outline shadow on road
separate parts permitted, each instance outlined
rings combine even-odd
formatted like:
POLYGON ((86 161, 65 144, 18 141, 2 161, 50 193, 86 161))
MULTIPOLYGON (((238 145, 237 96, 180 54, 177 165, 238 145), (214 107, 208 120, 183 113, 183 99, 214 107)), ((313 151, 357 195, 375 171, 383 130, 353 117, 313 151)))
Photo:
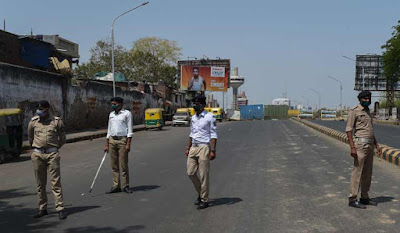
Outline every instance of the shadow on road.
POLYGON ((29 208, 25 207, 25 204, 10 204, 9 198, 10 199, 36 195, 36 194, 23 191, 23 187, 22 189, 0 190, 0 232, 13 232, 36 233, 43 232, 47 228, 51 228, 57 226, 58 222, 49 222, 44 218, 34 219, 32 216, 37 212, 37 208, 29 208))
POLYGON ((85 233, 89 232, 104 233, 111 233, 109 232, 118 233, 130 233, 139 232, 139 231, 144 229, 146 227, 142 225, 136 225, 134 226, 127 227, 125 228, 120 230, 115 228, 109 227, 96 227, 92 226, 82 227, 70 228, 63 231, 66 233, 85 233))
POLYGON ((78 206, 74 207, 71 207, 65 208, 68 215, 72 215, 78 213, 86 211, 92 209, 99 208, 102 206, 78 206))
POLYGON ((209 205, 210 207, 214 206, 225 205, 230 205, 235 204, 239 202, 243 201, 243 199, 234 197, 226 197, 222 198, 219 198, 213 199, 209 201, 209 205))
POLYGON ((31 159, 30 155, 26 154, 25 154, 21 155, 22 156, 16 158, 14 157, 7 157, 6 160, 5 164, 12 163, 25 162, 23 161, 31 160, 31 159))
POLYGON ((36 195, 36 193, 28 193, 24 191, 20 191, 26 188, 22 188, 20 189, 16 189, 4 190, 0 190, 0 200, 6 199, 17 198, 27 196, 36 195))
POLYGON ((380 197, 371 198, 371 201, 377 202, 379 205, 379 203, 392 202, 392 200, 396 199, 395 198, 386 196, 378 196, 380 197))
POLYGON ((142 192, 148 191, 159 188, 161 187, 158 185, 141 185, 143 186, 138 186, 131 188, 131 191, 136 192, 137 192, 144 191, 142 192))

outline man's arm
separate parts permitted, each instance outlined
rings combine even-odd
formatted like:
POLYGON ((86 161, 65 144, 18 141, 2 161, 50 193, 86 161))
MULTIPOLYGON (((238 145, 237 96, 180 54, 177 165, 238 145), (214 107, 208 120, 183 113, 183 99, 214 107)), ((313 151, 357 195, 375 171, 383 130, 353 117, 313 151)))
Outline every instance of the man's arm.
POLYGON ((32 146, 34 137, 34 128, 33 123, 34 122, 30 121, 28 127, 28 139, 30 146, 32 146))
POLYGON ((380 155, 382 154, 382 150, 376 139, 375 135, 374 138, 374 143, 378 152, 379 156, 380 155))
POLYGON ((110 118, 109 116, 108 127, 106 139, 106 142, 104 151, 107 152, 109 151, 109 140, 111 132, 111 129, 110 118))
POLYGON ((190 127, 191 131, 190 132, 188 144, 186 148, 185 153, 186 157, 188 157, 190 149, 192 145, 192 138, 194 134, 193 124, 192 123, 193 121, 190 122, 190 127))
POLYGON ((131 143, 133 135, 133 124, 132 115, 130 111, 129 111, 127 122, 127 127, 128 127, 127 131, 128 131, 127 135, 127 139, 126 150, 128 152, 130 151, 131 143))
POLYGON ((206 91, 206 83, 205 79, 203 79, 204 91, 206 91))
POLYGON ((188 86, 188 90, 191 90, 193 85, 193 81, 194 83, 193 78, 191 78, 190 80, 189 78, 188 86))
POLYGON ((190 149, 192 145, 192 139, 193 138, 189 137, 188 146, 186 148, 185 153, 186 157, 188 157, 190 149))
POLYGON ((210 128, 211 144, 210 159, 212 160, 216 158, 216 151, 217 137, 218 139, 217 132, 216 120, 213 116, 210 122, 210 128))
POLYGON ((58 121, 59 135, 59 148, 61 148, 66 142, 66 133, 65 126, 62 120, 61 119, 58 121))
POLYGON ((351 156, 354 158, 358 157, 357 156, 357 152, 354 143, 352 134, 354 129, 355 118, 355 114, 353 110, 350 110, 348 116, 346 128, 345 130, 348 138, 351 151, 351 156))

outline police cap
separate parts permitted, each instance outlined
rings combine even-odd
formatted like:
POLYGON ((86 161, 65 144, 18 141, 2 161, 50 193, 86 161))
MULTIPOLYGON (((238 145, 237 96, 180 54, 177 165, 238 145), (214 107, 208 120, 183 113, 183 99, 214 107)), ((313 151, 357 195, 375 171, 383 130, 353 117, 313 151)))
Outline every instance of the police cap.
POLYGON ((367 97, 371 98, 371 92, 366 90, 363 91, 358 94, 358 99, 364 98, 367 97))
POLYGON ((50 107, 50 105, 48 101, 46 100, 41 100, 43 101, 39 101, 37 104, 37 108, 41 108, 46 109, 50 107))
POLYGON ((197 94, 192 100, 193 103, 198 102, 202 104, 206 104, 206 98, 205 96, 201 94, 197 94))

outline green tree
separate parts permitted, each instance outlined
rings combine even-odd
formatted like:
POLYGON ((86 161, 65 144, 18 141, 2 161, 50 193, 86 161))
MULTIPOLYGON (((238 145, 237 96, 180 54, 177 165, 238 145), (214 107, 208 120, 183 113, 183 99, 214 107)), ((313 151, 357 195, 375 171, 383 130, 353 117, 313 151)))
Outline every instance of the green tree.
POLYGON ((134 76, 136 80, 154 82, 162 81, 169 86, 173 87, 177 87, 176 80, 176 76, 177 72, 176 68, 176 64, 180 57, 182 49, 178 46, 176 41, 172 41, 155 37, 145 37, 147 38, 142 38, 134 42, 131 50, 130 51, 131 56, 130 56, 134 69, 134 76))
POLYGON ((384 60, 383 69, 383 73, 385 77, 389 80, 393 82, 398 80, 400 76, 400 20, 398 21, 399 25, 393 27, 394 30, 392 34, 392 38, 391 38, 387 41, 385 45, 382 46, 382 49, 384 49, 383 56, 383 62, 384 60))
MULTIPOLYGON (((123 73, 128 80, 154 82, 162 81, 169 86, 173 87, 177 87, 176 78, 177 73, 176 64, 181 54, 181 48, 177 46, 177 42, 155 37, 146 37, 133 42, 132 48, 128 50, 119 45, 114 45, 115 67, 115 71, 123 73)), ((111 44, 109 41, 101 40, 96 43, 95 47, 91 48, 91 57, 88 62, 81 64, 75 71, 75 76, 78 78, 93 78, 96 73, 102 71, 106 71, 111 72, 112 67, 111 62, 111 44)))
POLYGON ((391 114, 392 107, 396 106, 394 100, 395 96, 395 92, 393 91, 395 83, 399 81, 400 75, 400 19, 398 25, 393 27, 394 31, 392 32, 392 36, 386 43, 386 44, 381 47, 384 51, 383 52, 383 75, 386 77, 387 81, 388 90, 386 94, 387 96, 387 100, 386 104, 389 109, 389 113, 391 114))
MULTIPOLYGON (((77 78, 84 79, 89 79, 93 78, 96 73, 103 71, 110 72, 112 71, 111 46, 111 42, 106 40, 99 40, 93 48, 90 49, 91 56, 88 62, 82 64, 77 67, 74 71, 77 78)), ((123 46, 119 45, 114 45, 115 72, 121 72, 127 77, 132 74, 133 70, 129 63, 129 58, 130 54, 123 46)))

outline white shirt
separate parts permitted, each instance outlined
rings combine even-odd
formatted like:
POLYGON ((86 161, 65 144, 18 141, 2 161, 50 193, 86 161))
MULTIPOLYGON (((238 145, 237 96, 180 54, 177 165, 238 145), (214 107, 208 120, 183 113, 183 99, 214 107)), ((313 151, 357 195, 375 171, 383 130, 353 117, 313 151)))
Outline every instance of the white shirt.
POLYGON ((132 115, 130 111, 128 110, 122 109, 120 110, 117 115, 113 110, 109 115, 108 129, 107 136, 106 135, 107 139, 111 136, 128 137, 132 137, 133 135, 133 126, 132 115))
POLYGON ((204 80, 200 75, 197 80, 193 77, 192 77, 191 81, 192 79, 192 86, 191 90, 196 91, 201 91, 202 89, 202 87, 204 80))
POLYGON ((203 111, 198 117, 197 114, 193 115, 191 121, 191 130, 190 137, 192 138, 192 142, 195 143, 209 143, 211 139, 217 139, 217 133, 216 120, 211 113, 207 112, 208 111, 203 111))

